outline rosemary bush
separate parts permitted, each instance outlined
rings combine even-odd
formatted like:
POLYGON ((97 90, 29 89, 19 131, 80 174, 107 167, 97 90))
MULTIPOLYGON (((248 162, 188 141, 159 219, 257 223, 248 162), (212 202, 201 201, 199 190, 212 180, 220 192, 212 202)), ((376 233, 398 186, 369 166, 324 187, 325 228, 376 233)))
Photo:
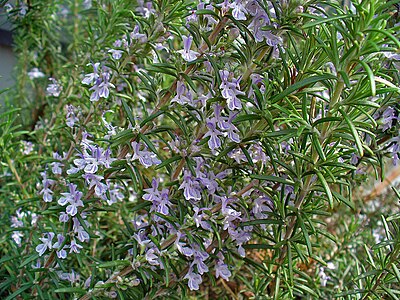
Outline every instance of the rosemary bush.
POLYGON ((383 180, 388 166, 398 164, 400 148, 399 95, 399 1, 362 0, 345 2, 309 0, 195 2, 178 0, 139 1, 123 0, 32 0, 3 2, 3 12, 14 25, 14 49, 18 56, 15 88, 6 93, 10 103, 0 116, 1 202, 0 299, 321 299, 398 299, 400 295, 400 238, 397 190, 369 202, 359 186, 371 186, 371 179, 383 180))

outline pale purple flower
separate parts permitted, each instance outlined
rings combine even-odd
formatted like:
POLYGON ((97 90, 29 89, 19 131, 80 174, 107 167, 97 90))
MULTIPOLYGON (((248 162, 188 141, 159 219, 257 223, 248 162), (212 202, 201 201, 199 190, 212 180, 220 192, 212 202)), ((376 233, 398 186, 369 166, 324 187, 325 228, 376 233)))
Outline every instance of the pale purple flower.
POLYGON ((75 239, 72 239, 71 242, 70 246, 67 248, 71 248, 70 249, 69 253, 73 253, 72 252, 76 253, 80 253, 80 249, 84 248, 83 247, 82 245, 76 243, 75 239))
POLYGON ((31 153, 33 150, 34 144, 32 142, 28 141, 22 141, 24 147, 23 154, 27 155, 31 153))
MULTIPOLYGON (((19 208, 16 212, 16 216, 12 216, 11 219, 11 227, 14 228, 19 228, 24 226, 24 224, 22 220, 23 216, 25 216, 25 213, 21 212, 21 208, 19 208)), ((22 241, 23 233, 19 231, 13 231, 11 237, 18 246, 19 247, 21 247, 22 243, 22 241)))
POLYGON ((193 97, 191 91, 188 89, 183 81, 179 80, 177 83, 177 87, 176 91, 177 93, 175 97, 171 100, 171 103, 176 102, 182 105, 187 104, 192 105, 190 106, 195 106, 193 99, 193 97))
POLYGON ((154 8, 153 7, 153 3, 150 1, 149 1, 145 3, 144 2, 143 0, 138 0, 138 6, 136 9, 137 12, 141 14, 146 18, 148 18, 156 12, 154 8))
POLYGON ((268 158, 264 152, 264 151, 260 143, 259 142, 257 143, 253 143, 249 148, 250 155, 253 161, 253 163, 257 163, 260 162, 264 165, 267 163, 268 159, 268 158))
POLYGON ((75 124, 75 123, 79 121, 79 119, 75 114, 75 107, 72 105, 67 105, 66 108, 67 112, 66 117, 66 125, 72 129, 75 124))
MULTIPOLYGON (((73 230, 76 235, 77 233, 78 240, 82 242, 86 242, 90 240, 90 236, 89 235, 84 229, 81 225, 78 219, 79 218, 74 217, 73 220, 73 230)), ((89 225, 90 224, 86 221, 83 221, 87 224, 85 225, 89 225)))
POLYGON ((228 153, 228 157, 232 158, 233 159, 239 164, 241 164, 242 161, 247 161, 247 159, 243 152, 241 148, 237 148, 228 153))
POLYGON ((31 80, 32 79, 41 78, 45 77, 45 74, 42 72, 37 68, 33 68, 30 72, 27 73, 31 80))
POLYGON ((130 35, 131 39, 134 40, 139 40, 139 42, 144 43, 147 41, 147 36, 145 34, 141 34, 139 33, 140 29, 138 25, 135 25, 133 32, 130 35))
POLYGON ((146 168, 147 168, 153 165, 157 165, 161 163, 161 160, 157 158, 156 154, 147 150, 147 146, 145 146, 145 149, 141 150, 140 149, 142 145, 141 143, 138 143, 135 141, 131 143, 134 153, 133 152, 132 160, 134 160, 138 159, 141 164, 146 168))
POLYGON ((138 244, 142 247, 146 246, 146 248, 148 244, 152 243, 152 241, 146 235, 144 230, 141 230, 137 233, 133 234, 132 238, 133 237, 136 240, 138 244))
POLYGON ((45 171, 40 173, 43 179, 42 182, 43 189, 38 193, 41 195, 43 195, 43 200, 46 202, 52 202, 53 198, 52 197, 53 192, 50 188, 54 183, 55 181, 47 178, 47 172, 45 171))
POLYGON ((117 184, 111 184, 111 182, 109 181, 107 181, 107 187, 109 194, 109 200, 107 197, 106 200, 108 205, 111 205, 118 202, 118 201, 122 201, 125 197, 123 193, 121 192, 123 189, 123 187, 117 184))
POLYGON ((148 249, 145 255, 146 260, 147 260, 150 265, 160 265, 159 257, 160 253, 158 249, 155 247, 151 247, 153 248, 148 249))
POLYGON ((207 266, 204 261, 209 257, 209 254, 205 251, 198 250, 196 245, 194 250, 193 257, 193 261, 191 265, 192 268, 195 264, 197 266, 197 270, 200 275, 201 275, 209 271, 208 267, 207 266))
POLYGON ((200 227, 200 226, 205 230, 211 230, 211 225, 207 222, 203 220, 207 215, 201 211, 209 210, 207 208, 203 208, 199 209, 198 207, 194 206, 193 209, 195 213, 193 216, 194 222, 195 220, 196 227, 200 227))
POLYGON ((273 202, 269 197, 265 196, 260 196, 254 200, 254 205, 252 211, 253 215, 258 219, 265 219, 269 217, 269 215, 265 213, 268 212, 272 212, 273 204, 273 202))
POLYGON ((352 153, 351 156, 350 164, 351 163, 353 165, 357 165, 360 158, 356 153, 352 153))
POLYGON ((60 168, 64 166, 65 165, 60 162, 58 162, 64 158, 60 156, 62 155, 57 154, 59 153, 58 152, 54 152, 53 155, 53 159, 57 160, 59 161, 52 162, 51 165, 53 174, 60 175, 62 174, 62 168, 60 168))
POLYGON ((220 251, 217 256, 218 256, 218 259, 216 265, 215 264, 216 278, 222 277, 225 280, 229 281, 229 277, 231 276, 231 273, 229 269, 228 268, 227 264, 224 263, 224 257, 220 251))
POLYGON ((223 221, 223 229, 225 230, 229 228, 233 228, 237 227, 233 224, 234 221, 239 220, 240 222, 241 218, 241 212, 234 210, 236 209, 230 208, 226 208, 223 214, 225 217, 223 221))
POLYGON ((23 233, 19 231, 13 231, 12 235, 11 236, 11 237, 17 245, 19 247, 21 247, 22 243, 23 233))
POLYGON ((111 83, 109 82, 110 76, 111 75, 107 72, 103 72, 101 78, 96 79, 95 85, 88 89, 94 92, 91 94, 90 101, 94 101, 96 102, 101 98, 108 98, 109 94, 109 87, 114 88, 115 86, 111 83))
MULTIPOLYGON (((203 15, 203 18, 208 21, 207 22, 205 29, 206 31, 211 30, 213 24, 217 24, 218 22, 218 20, 211 15, 209 14, 205 14, 207 15, 203 15)), ((214 11, 214 8, 212 4, 210 4, 204 5, 207 3, 200 1, 198 5, 197 6, 197 10, 201 10, 205 9, 214 11)), ((229 11, 229 8, 227 8, 227 10, 222 14, 225 14, 228 9, 229 11)), ((220 6, 218 3, 217 6, 220 6)), ((228 2, 227 0, 224 1, 228 2)))
POLYGON ((229 6, 233 9, 232 12, 232 16, 237 20, 245 20, 247 19, 245 15, 247 12, 246 8, 243 6, 242 1, 243 0, 234 0, 229 6))
POLYGON ((232 123, 235 118, 237 114, 238 113, 233 113, 231 110, 230 113, 226 123, 225 123, 227 135, 230 140, 236 143, 240 143, 240 138, 238 133, 239 131, 237 127, 232 123))
POLYGON ((245 93, 241 91, 240 90, 240 84, 239 86, 240 78, 239 79, 233 78, 229 81, 229 75, 230 75, 229 71, 224 70, 220 70, 219 72, 221 79, 221 86, 220 84, 221 93, 222 97, 226 99, 227 100, 228 108, 231 110, 241 109, 242 107, 241 100, 236 96, 240 95, 244 95, 245 93))
POLYGON ((72 270, 71 273, 67 273, 59 272, 57 273, 60 279, 62 280, 66 280, 72 283, 79 282, 80 280, 80 276, 79 274, 74 272, 74 270, 72 270))
POLYGON ((9 3, 8 3, 4 5, 3 8, 7 13, 9 13, 15 8, 9 3))
POLYGON ((400 135, 395 136, 397 137, 392 138, 389 142, 391 142, 390 147, 387 149, 391 152, 393 156, 393 165, 396 166, 400 158, 399 156, 400 148, 400 135))
MULTIPOLYGON (((221 7, 221 11, 224 16, 227 12, 228 12, 232 5, 229 0, 224 0, 224 1, 216 5, 220 7, 221 7)), ((199 10, 199 7, 198 8, 199 10)))
POLYGON ((184 246, 186 245, 186 243, 179 241, 182 240, 180 239, 185 237, 185 234, 182 234, 179 230, 176 234, 176 239, 174 243, 179 252, 187 257, 189 257, 193 256, 194 252, 194 251, 192 248, 184 246))
MULTIPOLYGON (((269 30, 264 30, 263 27, 268 26, 276 26, 276 24, 272 24, 268 15, 260 5, 255 1, 253 1, 246 6, 247 11, 254 16, 251 22, 248 27, 249 30, 252 31, 254 37, 257 42, 262 42, 265 38, 266 44, 272 47, 282 43, 282 38, 275 35, 269 30)), ((272 6, 270 11, 271 17, 276 17, 272 6)))
POLYGON ((184 190, 184 196, 186 200, 191 200, 197 201, 201 199, 201 190, 199 182, 196 180, 188 170, 184 171, 183 181, 179 188, 184 190))
POLYGON ((199 288, 199 284, 203 283, 202 282, 202 278, 199 274, 195 273, 194 273, 192 268, 190 268, 184 279, 188 279, 188 286, 190 289, 191 290, 198 290, 199 288))
POLYGON ((122 47, 122 41, 119 39, 117 39, 113 44, 113 46, 117 48, 122 47))
POLYGON ((62 90, 62 86, 53 78, 49 78, 49 79, 52 83, 48 85, 48 87, 46 89, 47 95, 52 95, 50 96, 58 97, 60 94, 62 90))
POLYGON ((43 233, 43 237, 38 239, 43 243, 41 244, 39 244, 35 249, 39 254, 39 256, 41 256, 45 253, 47 249, 51 250, 52 248, 52 241, 55 235, 53 232, 48 232, 44 234, 43 233))
POLYGON ((59 221, 63 223, 64 223, 68 222, 69 218, 69 215, 67 213, 63 212, 61 212, 59 217, 59 221))
POLYGON ((169 215, 169 209, 172 205, 172 204, 169 200, 169 193, 168 189, 162 189, 161 192, 158 190, 159 180, 154 179, 153 177, 152 183, 152 187, 148 189, 144 189, 145 195, 143 195, 143 199, 152 202, 152 206, 150 210, 151 212, 154 211, 164 215, 169 215))
POLYGON ((111 49, 107 52, 111 53, 112 57, 116 60, 119 60, 122 56, 123 52, 122 50, 111 49))
POLYGON ((100 77, 99 73, 99 69, 100 63, 91 64, 93 63, 87 65, 92 65, 93 69, 93 72, 86 75, 82 81, 83 84, 90 85, 94 82, 96 82, 99 77, 100 77))
POLYGON ((69 204, 66 209, 66 213, 71 216, 76 216, 78 207, 82 207, 84 206, 82 201, 81 198, 83 194, 83 193, 77 190, 77 185, 70 183, 68 184, 69 188, 69 192, 65 193, 61 193, 62 197, 58 200, 58 204, 62 206, 64 206, 69 203, 69 204))
POLYGON ((211 150, 214 150, 221 147, 221 141, 219 137, 220 136, 222 135, 221 131, 219 131, 216 127, 216 122, 215 118, 209 119, 208 117, 206 120, 206 125, 208 128, 208 132, 204 135, 204 139, 205 138, 209 136, 210 138, 208 141, 208 145, 211 150))
POLYGON ((117 159, 111 157, 111 150, 109 149, 105 150, 97 145, 90 145, 91 141, 88 140, 88 143, 83 143, 83 138, 81 143, 85 146, 81 154, 78 155, 82 158, 76 159, 73 161, 76 167, 71 167, 67 172, 67 174, 73 174, 78 172, 83 169, 85 173, 95 174, 98 170, 100 165, 106 168, 110 168, 112 162, 117 159))
POLYGON ((388 106, 382 114, 382 123, 381 128, 382 126, 382 131, 385 131, 391 128, 394 120, 395 121, 399 119, 398 118, 396 115, 396 110, 390 106, 388 106))
POLYGON ((289 151, 291 150, 291 146, 293 143, 293 139, 291 138, 287 141, 283 141, 281 144, 282 149, 284 153, 284 154, 288 154, 288 150, 289 151))
POLYGON ((58 234, 57 237, 57 242, 53 244, 53 248, 55 249, 59 249, 56 252, 58 258, 64 259, 67 257, 67 253, 65 249, 64 251, 65 246, 61 247, 63 244, 65 240, 65 238, 62 234, 58 234))
POLYGON ((182 35, 184 45, 184 49, 183 50, 179 50, 178 53, 180 53, 185 61, 189 62, 193 61, 197 59, 197 55, 200 53, 190 50, 193 39, 190 35, 188 36, 182 35))
POLYGON ((106 193, 108 186, 104 183, 100 181, 104 179, 104 177, 100 175, 96 175, 91 173, 86 173, 81 176, 86 180, 84 181, 88 184, 88 188, 91 189, 94 187, 95 187, 95 194, 100 197, 101 197, 106 193))

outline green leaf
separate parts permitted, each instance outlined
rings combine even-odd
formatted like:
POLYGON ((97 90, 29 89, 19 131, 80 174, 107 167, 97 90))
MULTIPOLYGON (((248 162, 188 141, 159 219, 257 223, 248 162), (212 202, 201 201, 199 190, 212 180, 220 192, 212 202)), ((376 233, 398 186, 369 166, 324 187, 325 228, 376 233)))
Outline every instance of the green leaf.
POLYGON ((130 261, 126 260, 116 260, 114 261, 113 261, 102 263, 97 266, 100 268, 111 268, 119 266, 128 266, 132 263, 130 261))
POLYGON ((139 135, 140 139, 144 141, 144 142, 153 153, 155 153, 158 157, 159 155, 157 149, 155 147, 148 137, 146 135, 139 133, 139 135))
POLYGON ((310 85, 317 82, 321 82, 327 80, 333 79, 337 80, 337 77, 333 75, 329 74, 325 74, 325 75, 312 76, 312 77, 307 78, 295 83, 295 84, 291 85, 282 92, 277 95, 274 96, 270 101, 273 103, 275 103, 289 95, 294 92, 300 89, 310 85))
POLYGON ((132 126, 135 126, 136 124, 135 120, 132 114, 132 112, 130 108, 124 99, 121 99, 122 104, 125 111, 132 126))
POLYGON ((274 249, 274 246, 273 245, 263 244, 247 244, 243 245, 243 248, 248 249, 274 249))
POLYGON ((4 299, 7 300, 13 300, 18 298, 16 296, 20 295, 23 292, 30 288, 35 284, 32 283, 28 283, 24 285, 23 285, 17 290, 11 294, 6 298, 4 299))
POLYGON ((326 157, 323 150, 319 140, 319 137, 317 133, 313 133, 315 134, 312 134, 312 143, 319 156, 322 161, 326 161, 326 157))
POLYGON ((299 213, 298 218, 298 223, 299 223, 302 230, 303 236, 304 236, 307 248, 308 254, 310 257, 312 254, 312 247, 311 242, 309 236, 308 230, 306 228, 304 221, 299 213))
POLYGON ((144 126, 149 122, 156 118, 164 113, 164 111, 160 110, 158 111, 144 119, 140 124, 140 127, 143 127, 144 126))
POLYGON ((333 197, 329 186, 327 182, 322 174, 322 173, 317 170, 315 170, 316 173, 322 186, 324 189, 327 195, 329 203, 331 209, 333 209, 333 197))
POLYGON ((367 63, 361 60, 357 60, 358 63, 362 65, 367 74, 370 84, 371 91, 371 95, 374 96, 376 95, 376 89, 375 78, 373 72, 367 63))
POLYGON ((270 175, 266 175, 254 174, 249 176, 253 179, 257 179, 259 180, 266 181, 277 182, 289 185, 294 185, 294 182, 290 180, 279 177, 274 176, 270 175))
POLYGON ((280 220, 274 219, 258 219, 256 220, 248 221, 240 223, 240 225, 238 226, 245 227, 243 226, 248 226, 264 224, 269 224, 284 225, 284 222, 280 220))
POLYGON ((176 78, 177 76, 175 68, 173 66, 166 64, 152 64, 146 66, 146 70, 150 72, 161 73, 165 74, 170 75, 176 78))
POLYGON ((355 141, 359 154, 361 157, 365 155, 364 154, 362 143, 360 139, 356 128, 353 123, 345 112, 340 108, 339 107, 339 112, 341 113, 345 120, 348 125, 352 135, 354 137, 355 141))
MULTIPOLYGON (((312 21, 305 24, 305 25, 301 28, 306 29, 316 26, 316 25, 328 23, 333 21, 338 20, 349 18, 354 18, 358 16, 350 14, 348 15, 339 15, 327 18, 322 18, 315 20, 317 21, 312 21)), ((316 19, 316 16, 308 14, 303 14, 303 13, 299 15, 301 15, 306 17, 310 17, 316 19)))
POLYGON ((60 288, 53 291, 56 293, 71 293, 86 294, 87 292, 87 291, 81 288, 73 287, 67 287, 63 288, 60 288))
POLYGON ((19 268, 23 268, 24 267, 28 264, 35 260, 40 256, 38 255, 40 254, 36 253, 31 255, 26 259, 25 259, 19 267, 19 268))
POLYGON ((220 18, 221 17, 212 10, 206 9, 199 9, 197 10, 196 11, 196 15, 200 16, 203 15, 209 15, 213 16, 219 20, 220 18))
POLYGON ((390 39, 396 44, 397 48, 400 48, 400 42, 398 38, 397 38, 393 35, 387 31, 375 28, 369 28, 363 31, 368 32, 373 32, 382 33, 380 34, 384 35, 390 39))
POLYGON ((175 156, 170 158, 163 161, 162 162, 162 163, 156 166, 155 169, 156 170, 168 165, 175 161, 182 159, 183 158, 179 155, 177 155, 175 156))
POLYGON ((332 193, 337 200, 344 203, 345 204, 354 211, 355 210, 355 206, 353 202, 350 200, 349 200, 346 198, 341 194, 334 191, 332 191, 332 193))

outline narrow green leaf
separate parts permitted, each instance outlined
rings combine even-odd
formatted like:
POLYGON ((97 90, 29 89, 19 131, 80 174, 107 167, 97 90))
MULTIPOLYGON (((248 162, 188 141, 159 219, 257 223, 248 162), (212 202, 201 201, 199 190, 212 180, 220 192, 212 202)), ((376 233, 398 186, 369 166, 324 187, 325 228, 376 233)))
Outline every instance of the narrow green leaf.
POLYGON ((397 48, 400 48, 400 43, 399 39, 395 37, 395 36, 388 32, 388 31, 375 28, 369 28, 363 31, 368 32, 377 32, 382 34, 383 35, 384 35, 393 41, 397 46, 397 48))
POLYGON ((177 156, 174 156, 170 158, 163 161, 162 162, 162 163, 156 166, 155 169, 156 170, 168 165, 175 161, 182 159, 183 158, 179 155, 175 155, 177 156))
MULTIPOLYGON (((305 25, 301 28, 306 29, 316 26, 316 25, 328 23, 333 21, 338 20, 355 17, 358 17, 355 15, 350 14, 348 15, 339 15, 327 18, 321 18, 315 21, 312 21, 305 24, 305 25)), ((301 15, 309 17, 313 15, 305 14, 299 14, 301 15)), ((315 18, 315 16, 312 17, 315 18)))
POLYGON ((23 292, 27 290, 33 286, 33 283, 27 283, 27 284, 22 286, 17 290, 11 294, 6 298, 4 299, 7 300, 13 300, 18 298, 16 296, 20 295, 23 292))
POLYGON ((159 155, 157 149, 155 147, 148 137, 146 135, 139 133, 139 135, 140 139, 144 141, 144 142, 153 153, 155 153, 158 157, 159 155))
POLYGON ((275 103, 289 95, 294 92, 300 89, 310 85, 317 82, 321 82, 327 80, 334 79, 332 80, 337 80, 337 77, 333 75, 329 74, 325 74, 325 75, 312 76, 312 77, 307 78, 295 83, 295 84, 291 85, 282 92, 277 95, 274 96, 270 101, 273 103, 275 103))
POLYGON ((274 249, 274 246, 273 245, 263 244, 247 244, 243 245, 243 248, 248 249, 274 249))
POLYGON ((273 224, 282 225, 285 223, 280 220, 274 219, 258 219, 256 220, 248 221, 240 223, 240 225, 238 226, 245 227, 243 226, 248 226, 264 224, 273 224))
POLYGON ((67 287, 63 288, 60 288, 53 291, 56 293, 71 293, 86 294, 87 292, 87 291, 81 288, 73 287, 67 287))
POLYGON ((319 140, 319 137, 317 133, 313 133, 315 134, 312 134, 312 143, 319 156, 322 161, 326 161, 326 157, 323 150, 319 140))
POLYGON ((289 185, 294 185, 294 182, 290 180, 279 177, 274 176, 270 175, 266 175, 254 174, 249 176, 253 179, 257 179, 259 180, 268 181, 277 182, 289 185))
POLYGON ((302 230, 303 236, 304 236, 307 248, 308 255, 311 256, 312 254, 312 247, 309 236, 308 230, 307 230, 303 219, 299 213, 298 218, 298 222, 302 230))
POLYGON ((340 108, 339 107, 339 112, 341 113, 345 120, 348 125, 352 135, 354 137, 358 152, 361 157, 365 155, 364 154, 362 143, 360 139, 356 128, 353 123, 345 112, 340 108))
POLYGON ((329 186, 326 180, 322 174, 322 173, 317 170, 316 169, 316 173, 322 186, 324 189, 327 195, 329 203, 331 209, 333 209, 333 197, 329 186))
POLYGON ((164 113, 164 111, 160 110, 155 113, 151 115, 146 118, 140 123, 140 127, 142 127, 148 123, 149 122, 156 118, 164 113))
POLYGON ((31 255, 26 259, 25 259, 19 267, 20 268, 22 268, 28 264, 35 260, 40 256, 38 255, 40 254, 36 253, 31 255))
POLYGON ((371 91, 371 95, 374 96, 376 95, 376 87, 375 78, 373 72, 367 63, 361 60, 357 60, 358 63, 362 65, 364 69, 367 74, 370 84, 371 91))
POLYGON ((124 99, 121 99, 122 104, 126 114, 127 114, 129 120, 132 126, 135 126, 135 120, 132 114, 132 112, 130 108, 124 99))
POLYGON ((354 203, 346 198, 341 194, 334 191, 332 191, 332 193, 337 200, 344 203, 345 204, 354 211, 355 210, 355 206, 354 203))
POLYGON ((132 263, 130 261, 126 260, 116 260, 114 261, 113 261, 102 263, 97 266, 100 268, 111 268, 119 266, 128 266, 132 263))

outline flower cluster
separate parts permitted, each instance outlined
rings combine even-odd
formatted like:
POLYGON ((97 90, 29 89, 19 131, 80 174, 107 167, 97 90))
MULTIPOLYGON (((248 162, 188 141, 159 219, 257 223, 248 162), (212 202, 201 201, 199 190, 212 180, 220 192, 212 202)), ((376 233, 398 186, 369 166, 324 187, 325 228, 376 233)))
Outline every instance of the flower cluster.
POLYGON ((90 97, 90 101, 98 102, 100 98, 108 98, 110 92, 109 88, 115 88, 115 86, 110 82, 111 72, 109 69, 104 67, 100 68, 100 63, 91 64, 93 68, 93 72, 85 75, 84 80, 83 78, 82 83, 86 85, 91 85, 90 91, 93 91, 90 97))

